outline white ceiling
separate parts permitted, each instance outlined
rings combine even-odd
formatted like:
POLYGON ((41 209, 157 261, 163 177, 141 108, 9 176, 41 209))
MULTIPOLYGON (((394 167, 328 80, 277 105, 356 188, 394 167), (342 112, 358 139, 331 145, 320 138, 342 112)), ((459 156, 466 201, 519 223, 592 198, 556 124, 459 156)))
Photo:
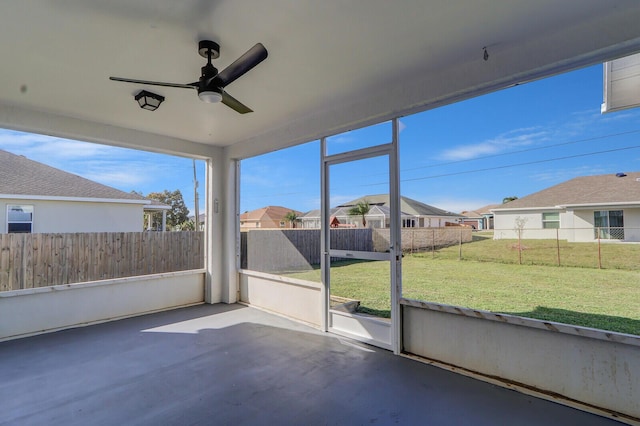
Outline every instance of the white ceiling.
POLYGON ((540 76, 640 50, 640 3, 636 0, 352 0, 348 1, 274 0, 137 0, 88 1, 84 0, 27 0, 0 2, 0 126, 107 143, 144 146, 157 150, 203 154, 209 145, 227 148, 232 155, 242 157, 306 141, 358 126, 425 109, 434 105, 540 76), (197 54, 197 41, 210 38, 221 45, 221 57, 213 63, 221 70, 259 41, 270 51, 267 60, 226 88, 228 92, 255 110, 243 116, 222 105, 202 103, 194 90, 136 85, 109 81, 108 76, 185 83, 197 81, 204 59, 197 54), (132 96, 144 87, 167 98, 155 113, 139 109, 132 96), (487 62, 481 56, 486 45, 490 56, 487 62))

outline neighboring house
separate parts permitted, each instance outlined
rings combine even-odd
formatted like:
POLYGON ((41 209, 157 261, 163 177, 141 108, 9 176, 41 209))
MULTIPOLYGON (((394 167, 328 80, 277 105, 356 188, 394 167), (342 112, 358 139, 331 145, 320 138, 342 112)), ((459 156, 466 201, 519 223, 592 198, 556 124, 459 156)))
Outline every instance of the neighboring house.
POLYGON ((284 218, 288 213, 293 211, 298 217, 302 216, 301 212, 292 209, 279 206, 269 206, 246 212, 240 215, 240 225, 242 230, 261 228, 286 228, 299 227, 296 223, 293 224, 284 218))
POLYGON ((487 230, 494 229, 494 216, 491 210, 495 208, 499 208, 502 204, 491 204, 475 210, 465 211, 461 211, 462 219, 462 224, 473 227, 473 229, 480 230, 487 230))
MULTIPOLYGON (((199 213, 198 228, 197 230, 200 231, 204 231, 205 227, 206 218, 206 214, 204 213, 199 213)), ((190 221, 194 221, 195 219, 195 215, 190 215, 192 216, 188 216, 188 218, 190 221)))
POLYGON ((0 150, 0 211, 4 212, 0 225, 0 233, 65 233, 88 232, 142 232, 144 213, 155 212, 166 212, 170 207, 135 194, 124 192, 89 180, 6 151, 0 150))
POLYGON ((510 202, 493 209, 495 225, 494 239, 517 238, 517 222, 522 223, 523 238, 556 238, 556 232, 559 238, 574 242, 584 242, 602 239, 625 241, 640 241, 640 172, 578 177, 522 198, 510 202))
MULTIPOLYGON (((348 211, 358 203, 366 200, 370 207, 369 213, 365 215, 367 227, 376 228, 388 228, 390 223, 390 213, 389 194, 368 195, 337 206, 330 211, 332 227, 349 226, 362 227, 362 216, 349 215, 348 211)), ((400 207, 401 213, 402 227, 408 228, 413 227, 442 227, 460 223, 461 215, 443 210, 406 197, 401 197, 400 207)), ((320 228, 321 223, 320 210, 313 210, 301 217, 300 221, 303 228, 320 228)))

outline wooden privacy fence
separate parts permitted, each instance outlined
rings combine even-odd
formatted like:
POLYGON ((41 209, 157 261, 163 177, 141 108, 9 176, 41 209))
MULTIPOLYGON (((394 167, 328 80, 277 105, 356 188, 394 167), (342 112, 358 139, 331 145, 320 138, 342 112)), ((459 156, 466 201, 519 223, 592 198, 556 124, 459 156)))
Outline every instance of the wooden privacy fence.
POLYGON ((177 232, 88 233, 50 234, 0 234, 0 291, 14 290, 151 274, 203 268, 204 264, 204 232, 177 232))

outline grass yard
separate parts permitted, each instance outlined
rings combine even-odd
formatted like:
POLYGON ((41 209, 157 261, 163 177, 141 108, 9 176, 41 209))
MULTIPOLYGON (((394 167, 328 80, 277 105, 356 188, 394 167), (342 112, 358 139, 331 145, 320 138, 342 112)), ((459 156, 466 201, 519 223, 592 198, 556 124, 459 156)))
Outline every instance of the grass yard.
MULTIPOLYGON (((403 261, 403 297, 409 298, 571 324, 640 335, 640 272, 627 270, 548 266, 452 260, 439 258, 433 259, 431 253, 406 255, 403 261)), ((331 281, 332 295, 360 300, 363 312, 389 317, 390 308, 389 283, 389 262, 365 262, 349 261, 332 266, 331 281)), ((319 270, 289 275, 297 278, 319 281, 319 270)))
MULTIPOLYGON (((603 241, 600 245, 600 251, 596 242, 584 243, 570 243, 565 240, 559 240, 523 239, 521 243, 522 247, 522 265, 549 265, 558 266, 558 257, 561 266, 569 266, 589 268, 619 269, 640 271, 640 244, 633 244, 603 241)), ((461 249, 463 259, 490 262, 519 264, 518 240, 493 240, 493 231, 473 233, 473 242, 462 244, 461 249)), ((460 254, 460 247, 456 245, 438 250, 434 253, 428 252, 429 257, 437 259, 458 259, 460 254)))

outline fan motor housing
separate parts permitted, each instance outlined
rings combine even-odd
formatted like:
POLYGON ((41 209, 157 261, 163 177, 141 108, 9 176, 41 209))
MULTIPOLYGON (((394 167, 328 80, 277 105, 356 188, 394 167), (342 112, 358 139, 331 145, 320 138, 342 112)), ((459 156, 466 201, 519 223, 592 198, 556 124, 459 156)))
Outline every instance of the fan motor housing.
POLYGON ((218 43, 208 40, 200 40, 199 43, 199 55, 205 58, 208 58, 209 51, 211 51, 211 59, 217 59, 220 54, 220 47, 218 43))

